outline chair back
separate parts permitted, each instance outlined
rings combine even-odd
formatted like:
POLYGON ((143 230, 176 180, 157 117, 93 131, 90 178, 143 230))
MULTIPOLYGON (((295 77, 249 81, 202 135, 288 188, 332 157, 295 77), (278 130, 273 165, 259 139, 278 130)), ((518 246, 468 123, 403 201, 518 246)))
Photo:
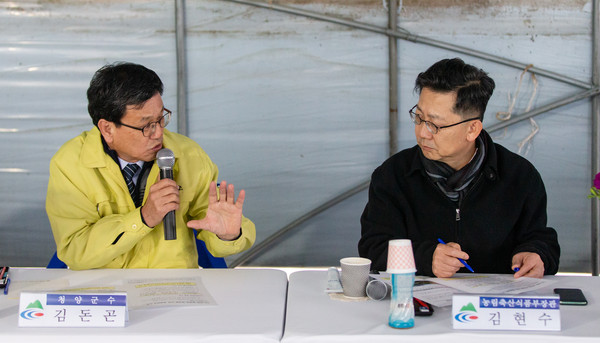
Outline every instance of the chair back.
MULTIPOLYGON (((200 267, 205 268, 227 268, 227 266, 224 258, 218 257, 214 257, 207 249, 204 241, 196 239, 196 245, 198 253, 198 263, 200 267)), ((195 235, 198 233, 194 230, 195 235)))
POLYGON ((67 265, 57 257, 57 253, 55 251, 54 253, 48 264, 46 268, 51 269, 67 268, 67 265))

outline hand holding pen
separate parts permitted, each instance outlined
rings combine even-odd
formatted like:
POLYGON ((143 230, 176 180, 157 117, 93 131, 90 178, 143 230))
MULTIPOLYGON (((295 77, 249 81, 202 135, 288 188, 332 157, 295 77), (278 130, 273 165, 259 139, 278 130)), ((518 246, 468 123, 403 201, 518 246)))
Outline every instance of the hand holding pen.
POLYGON ((544 275, 544 264, 541 258, 537 253, 529 252, 521 252, 516 254, 512 258, 511 269, 515 272, 514 277, 517 278, 523 277, 523 276, 535 278, 542 278, 544 275))
POLYGON ((465 262, 469 257, 467 253, 461 250, 460 245, 452 242, 447 244, 442 240, 438 238, 439 245, 436 248, 433 255, 432 270, 435 276, 440 277, 450 277, 456 273, 460 268, 465 267, 472 272, 475 271, 465 262))

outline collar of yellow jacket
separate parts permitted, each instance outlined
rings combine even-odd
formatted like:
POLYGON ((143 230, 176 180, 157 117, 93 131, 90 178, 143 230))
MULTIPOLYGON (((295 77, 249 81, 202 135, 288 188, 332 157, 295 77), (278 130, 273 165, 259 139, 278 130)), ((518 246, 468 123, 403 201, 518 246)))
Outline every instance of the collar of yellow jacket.
POLYGON ((99 168, 106 167, 108 161, 112 161, 112 158, 105 153, 102 144, 101 138, 101 134, 98 128, 94 127, 93 129, 84 133, 83 142, 80 159, 82 163, 85 167, 92 168, 99 168))

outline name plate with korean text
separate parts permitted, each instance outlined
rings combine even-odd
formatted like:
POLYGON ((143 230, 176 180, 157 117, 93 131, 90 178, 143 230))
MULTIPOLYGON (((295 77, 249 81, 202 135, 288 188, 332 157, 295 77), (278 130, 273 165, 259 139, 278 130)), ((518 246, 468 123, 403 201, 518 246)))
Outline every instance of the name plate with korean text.
POLYGON ((18 325, 22 327, 124 327, 127 319, 127 298, 125 292, 96 293, 37 293, 21 292, 20 299, 18 325))
POLYGON ((524 330, 547 331, 561 331, 561 325, 559 299, 559 295, 489 295, 453 294, 452 315, 453 329, 478 330, 524 330))

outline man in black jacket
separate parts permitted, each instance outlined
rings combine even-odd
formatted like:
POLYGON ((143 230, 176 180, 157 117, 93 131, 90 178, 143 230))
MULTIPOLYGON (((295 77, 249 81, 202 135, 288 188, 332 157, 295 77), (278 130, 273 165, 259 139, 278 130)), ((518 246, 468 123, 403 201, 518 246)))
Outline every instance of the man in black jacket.
POLYGON ((555 274, 558 269, 560 250, 555 229, 547 227, 546 196, 545 187, 539 174, 531 163, 494 142, 482 127, 483 114, 495 87, 494 81, 483 71, 456 58, 439 61, 417 77, 415 89, 420 94, 418 103, 409 112, 414 123, 417 145, 395 154, 373 172, 369 192, 369 199, 361 218, 362 235, 358 245, 360 255, 371 259, 373 269, 386 270, 388 241, 402 238, 411 240, 418 274, 449 278, 457 272, 469 272, 458 258, 463 259, 476 273, 514 273, 515 278, 524 276, 541 278, 545 274, 555 274))

